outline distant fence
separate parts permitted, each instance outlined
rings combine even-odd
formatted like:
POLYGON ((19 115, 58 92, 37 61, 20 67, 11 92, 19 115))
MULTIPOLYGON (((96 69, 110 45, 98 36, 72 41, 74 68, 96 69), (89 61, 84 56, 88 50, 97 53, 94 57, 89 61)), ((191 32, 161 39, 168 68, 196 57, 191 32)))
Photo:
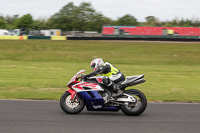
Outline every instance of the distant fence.
POLYGON ((67 37, 65 36, 0 36, 0 40, 31 40, 35 39, 46 40, 67 40, 67 37))
POLYGON ((118 37, 135 38, 194 38, 192 39, 196 38, 196 39, 200 37, 200 28, 196 27, 145 27, 127 26, 104 26, 102 30, 102 36, 105 37, 118 37))
POLYGON ((200 41, 200 38, 177 38, 163 37, 159 36, 161 37, 146 37, 142 36, 144 37, 68 37, 67 40, 127 40, 138 41, 142 40, 147 41, 189 41, 187 42, 193 41, 195 42, 200 41))
POLYGON ((156 41, 200 41, 200 37, 198 36, 168 36, 170 35, 156 36, 144 35, 140 35, 129 37, 125 36, 127 37, 121 36, 123 37, 118 36, 118 37, 110 35, 111 36, 101 37, 75 37, 57 36, 0 36, 0 40, 134 40, 132 41, 137 40, 156 41))
POLYGON ((29 38, 26 36, 0 36, 0 40, 27 40, 29 38))
POLYGON ((102 33, 95 34, 91 33, 74 33, 73 35, 66 37, 68 36, 0 36, 0 40, 28 40, 32 39, 53 40, 144 40, 165 41, 199 41, 200 39, 200 28, 196 27, 146 27, 126 26, 104 26, 102 29, 102 33))

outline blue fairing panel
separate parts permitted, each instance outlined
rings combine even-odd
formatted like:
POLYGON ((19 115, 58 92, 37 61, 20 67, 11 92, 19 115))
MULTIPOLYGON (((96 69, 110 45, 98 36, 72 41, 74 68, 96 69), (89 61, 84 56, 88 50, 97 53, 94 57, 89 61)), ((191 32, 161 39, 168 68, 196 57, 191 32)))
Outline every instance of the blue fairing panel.
POLYGON ((88 92, 88 91, 86 92, 80 92, 78 93, 84 100, 86 104, 87 110, 90 111, 106 111, 108 110, 117 111, 120 109, 116 107, 104 107, 104 101, 101 95, 96 91, 92 91, 88 92))
POLYGON ((79 95, 81 95, 85 101, 87 109, 89 110, 93 110, 99 108, 103 108, 104 104, 103 99, 99 94, 97 91, 92 91, 88 92, 80 92, 79 95))

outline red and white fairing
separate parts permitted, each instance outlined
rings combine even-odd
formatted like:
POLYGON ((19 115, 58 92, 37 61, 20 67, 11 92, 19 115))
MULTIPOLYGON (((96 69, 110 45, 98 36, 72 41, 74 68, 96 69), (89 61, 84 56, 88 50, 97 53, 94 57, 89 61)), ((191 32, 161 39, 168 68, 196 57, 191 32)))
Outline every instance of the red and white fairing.
POLYGON ((98 84, 94 83, 81 82, 77 84, 72 86, 72 87, 76 92, 89 91, 103 91, 103 90, 98 84), (88 89, 83 89, 86 88, 88 89))
POLYGON ((79 76, 80 74, 85 72, 85 70, 81 70, 75 74, 68 83, 67 86, 68 86, 72 83, 77 81, 78 74, 79 76))
MULTIPOLYGON (((69 87, 72 89, 77 92, 88 91, 105 91, 96 83, 90 83, 82 81, 77 81, 78 74, 79 76, 80 74, 85 72, 85 70, 80 70, 79 72, 74 75, 67 85, 69 87), (71 86, 70 84, 72 83, 76 83, 76 84, 71 86)), ((100 79, 97 78, 99 82, 100 79)))

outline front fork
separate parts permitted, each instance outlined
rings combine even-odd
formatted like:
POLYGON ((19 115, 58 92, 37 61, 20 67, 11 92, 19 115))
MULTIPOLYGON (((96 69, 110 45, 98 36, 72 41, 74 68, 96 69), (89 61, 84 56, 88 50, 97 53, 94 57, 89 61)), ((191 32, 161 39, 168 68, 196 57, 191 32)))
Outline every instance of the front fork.
POLYGON ((77 94, 77 92, 72 89, 69 89, 68 91, 71 95, 71 100, 75 101, 74 100, 77 94))

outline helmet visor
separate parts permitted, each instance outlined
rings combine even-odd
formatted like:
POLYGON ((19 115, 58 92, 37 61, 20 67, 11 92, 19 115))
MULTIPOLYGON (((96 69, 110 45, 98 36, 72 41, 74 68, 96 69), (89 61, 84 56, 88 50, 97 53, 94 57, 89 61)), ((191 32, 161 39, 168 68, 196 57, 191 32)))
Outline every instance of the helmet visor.
POLYGON ((92 68, 92 71, 96 71, 98 69, 94 67, 90 67, 92 68))
POLYGON ((91 67, 93 72, 94 70, 95 72, 95 67, 96 63, 92 63, 91 67))

